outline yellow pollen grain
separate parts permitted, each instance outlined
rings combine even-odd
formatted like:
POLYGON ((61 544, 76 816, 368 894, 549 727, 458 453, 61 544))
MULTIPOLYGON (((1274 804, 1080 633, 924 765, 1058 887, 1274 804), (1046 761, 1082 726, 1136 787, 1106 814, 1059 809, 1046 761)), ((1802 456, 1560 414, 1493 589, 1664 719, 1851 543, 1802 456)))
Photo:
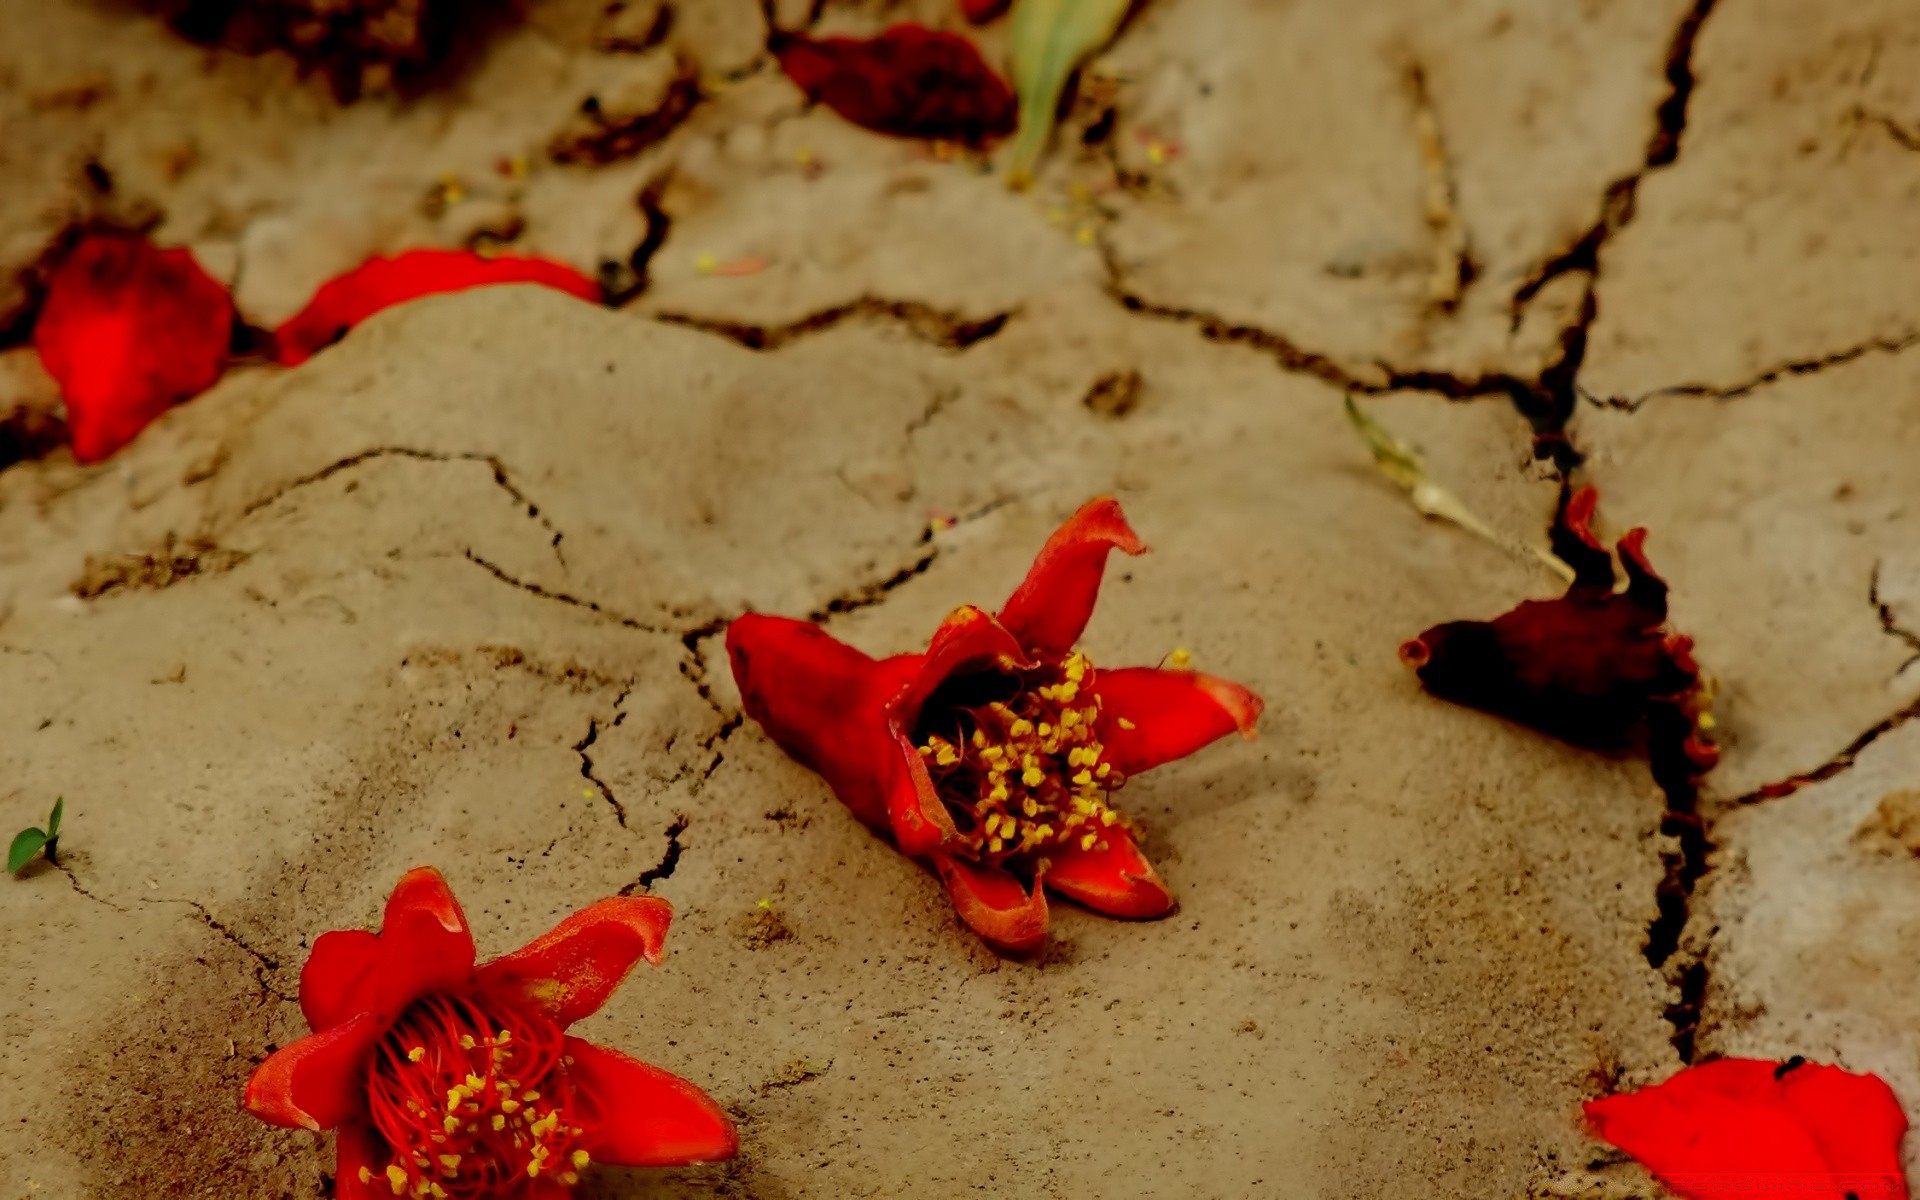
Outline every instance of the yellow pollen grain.
POLYGON ((1034 723, 1024 718, 1019 718, 1014 721, 1008 730, 1009 736, 1016 739, 1025 738, 1034 732, 1034 723))
POLYGON ((457 1171, 462 1160, 462 1156, 455 1154, 445 1154, 438 1156, 437 1160, 447 1171, 457 1171))
POLYGON ((423 1060, 425 1054, 425 1050, 424 1046, 415 1046, 407 1052, 407 1057, 410 1062, 417 1063, 423 1060))
POLYGON ((471 1050, 475 1048, 476 1044, 475 1039, 470 1034, 463 1034, 460 1038, 460 1044, 463 1050, 471 1050))
POLYGON ((1088 832, 1082 836, 1079 843, 1081 850, 1086 851, 1092 849, 1098 840, 1098 835, 1092 832, 1088 832))
POLYGON ((588 1152, 583 1149, 576 1149, 571 1156, 571 1162, 576 1169, 583 1169, 590 1163, 590 1156, 588 1152))
POLYGON ((407 1186, 406 1172, 397 1164, 390 1164, 385 1171, 388 1182, 393 1194, 397 1196, 405 1193, 407 1186))
POLYGON ((505 1115, 495 1113, 491 1119, 491 1127, 496 1132, 503 1131, 506 1122, 505 1115))
POLYGON ((1072 783, 1083 787, 1091 784, 1094 779, 1090 770, 1083 768, 1072 776, 1072 783))
POLYGON ((500 1107, 503 1112, 509 1114, 515 1113, 520 1107, 520 1102, 509 1098, 500 1100, 500 1107))
POLYGON ((369 1167, 361 1166, 358 1172, 358 1179, 363 1184, 367 1184, 371 1182, 373 1177, 369 1167))
POLYGON ((1137 728, 1136 724, 1127 718, 1122 717, 1117 720, 1119 728, 1130 731, 1137 728))
POLYGON ((455 1117, 450 1115, 444 1118, 443 1126, 446 1133, 451 1134, 455 1132, 459 1127, 459 1120, 455 1117))

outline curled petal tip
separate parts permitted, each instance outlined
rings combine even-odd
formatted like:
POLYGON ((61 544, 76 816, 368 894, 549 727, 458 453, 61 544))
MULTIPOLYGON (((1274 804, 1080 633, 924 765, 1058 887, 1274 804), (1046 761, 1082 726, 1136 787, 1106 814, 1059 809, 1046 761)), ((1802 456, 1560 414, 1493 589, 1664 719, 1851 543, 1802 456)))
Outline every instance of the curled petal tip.
POLYGON ((1398 654, 1401 662, 1411 669, 1418 670, 1428 665, 1432 656, 1431 647, 1421 638, 1415 638, 1404 642, 1399 646, 1398 654))

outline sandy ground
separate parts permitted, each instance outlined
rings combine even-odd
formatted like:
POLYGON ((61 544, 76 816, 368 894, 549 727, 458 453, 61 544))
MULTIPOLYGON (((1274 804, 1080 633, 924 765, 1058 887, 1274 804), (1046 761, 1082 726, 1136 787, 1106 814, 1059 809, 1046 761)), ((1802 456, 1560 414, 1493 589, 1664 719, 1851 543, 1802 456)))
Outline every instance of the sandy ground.
MULTIPOLYGON (((470 51, 435 91, 341 107, 284 59, 202 50, 110 0, 0 0, 0 329, 18 328, 47 243, 77 216, 145 219, 234 283, 248 316, 271 323, 365 253, 491 236, 644 290, 617 312, 520 287, 429 300, 381 316, 301 369, 242 368, 96 469, 57 454, 0 471, 0 815, 10 833, 65 796, 61 863, 0 884, 10 983, 0 991, 0 1197, 324 1196, 328 1143, 241 1114, 239 1088, 267 1051, 305 1032, 293 998, 307 946, 321 930, 366 925, 404 868, 437 863, 467 905, 485 954, 507 950, 593 898, 643 886, 678 907, 666 966, 637 977, 583 1032, 702 1082, 741 1121, 743 1154, 724 1167, 592 1175, 587 1196, 1651 1197, 1645 1174, 1582 1135, 1577 1102, 1713 1053, 1810 1056, 1880 1073, 1920 1112, 1920 670, 1920 474, 1920 10, 1896 0, 1504 3, 1152 0, 1100 59, 1036 190, 811 111, 766 60, 754 3, 682 0, 664 42, 641 48, 655 5, 547 0, 470 51), (717 633, 744 609, 807 615, 875 653, 913 648, 955 604, 998 602, 1056 521, 1097 493, 1117 494, 1155 552, 1116 567, 1085 645, 1097 663, 1155 662, 1177 645, 1268 697, 1263 733, 1156 772, 1120 794, 1182 904, 1168 920, 1132 925, 1065 908, 1037 961, 1002 961, 959 927, 934 879, 868 833, 740 715, 717 633), (1533 446, 1573 443, 1611 533, 1645 523, 1683 628, 1718 681, 1723 760, 1701 795, 1712 853, 1682 855, 1649 772, 1426 697, 1394 657, 1402 637, 1558 589, 1546 571, 1414 514, 1368 463, 1339 410, 1357 392, 1499 529, 1538 537, 1558 486, 1533 446), (606 121, 643 120, 690 77, 703 99, 657 143, 611 163, 561 163, 593 95, 606 121), (1657 889, 1694 881, 1678 950, 1648 961, 1657 889)), ((827 3, 822 29, 868 31, 904 17, 955 25, 946 3, 827 3)), ((43 402, 50 386, 22 346, 0 352, 0 405, 43 402)))

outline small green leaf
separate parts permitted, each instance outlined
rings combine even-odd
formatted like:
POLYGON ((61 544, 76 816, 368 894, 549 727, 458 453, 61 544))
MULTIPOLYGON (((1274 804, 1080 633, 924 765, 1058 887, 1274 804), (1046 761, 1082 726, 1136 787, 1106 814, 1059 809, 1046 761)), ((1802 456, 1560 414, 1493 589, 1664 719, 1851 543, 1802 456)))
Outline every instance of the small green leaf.
POLYGON ((1112 39, 1133 0, 1016 0, 1010 20, 1012 78, 1019 98, 1019 126, 1009 162, 1008 179, 1011 186, 1026 187, 1053 129, 1060 102, 1069 77, 1084 59, 1112 39))
POLYGON ((29 828, 18 833, 13 840, 8 855, 8 874, 18 873, 43 847, 47 841, 47 836, 39 828, 29 828))
POLYGON ((46 830, 46 837, 50 841, 58 837, 63 813, 63 797, 57 797, 49 818, 46 830))

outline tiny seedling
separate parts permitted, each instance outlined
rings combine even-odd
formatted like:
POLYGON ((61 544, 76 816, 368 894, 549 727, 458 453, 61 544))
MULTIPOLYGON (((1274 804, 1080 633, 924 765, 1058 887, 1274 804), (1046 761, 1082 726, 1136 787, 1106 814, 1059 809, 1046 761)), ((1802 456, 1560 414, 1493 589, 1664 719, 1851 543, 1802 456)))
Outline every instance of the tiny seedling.
POLYGON ((12 841, 8 856, 8 874, 18 874, 37 853, 43 853, 48 863, 57 865, 57 846, 63 812, 63 798, 57 798, 44 830, 36 827, 20 831, 12 841))

